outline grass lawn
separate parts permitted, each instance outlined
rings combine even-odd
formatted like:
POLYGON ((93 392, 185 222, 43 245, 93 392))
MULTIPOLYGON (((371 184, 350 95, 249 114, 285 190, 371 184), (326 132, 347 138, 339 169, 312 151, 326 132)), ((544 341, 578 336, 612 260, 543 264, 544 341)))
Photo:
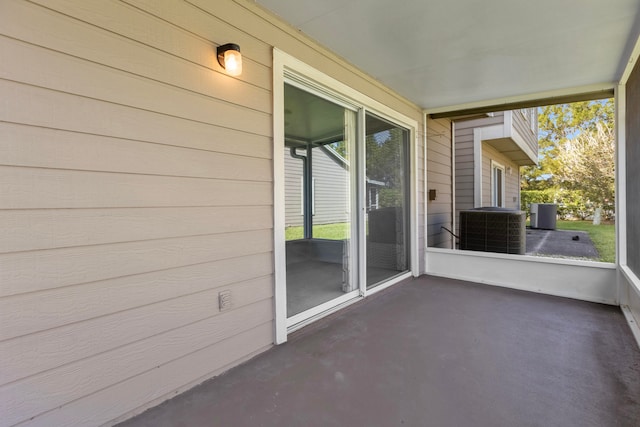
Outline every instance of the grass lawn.
POLYGON ((593 225, 591 221, 576 221, 558 220, 556 225, 558 230, 567 230, 584 231, 588 233, 596 248, 600 256, 600 261, 605 262, 615 262, 615 224, 609 224, 593 225))
MULTIPOLYGON (((350 232, 348 223, 332 223, 334 224, 313 225, 313 237, 316 238, 334 240, 342 240, 348 238, 350 232)), ((287 241, 292 240, 302 239, 304 234, 302 226, 296 226, 294 227, 287 227, 285 230, 285 238, 287 241)))
MULTIPOLYGON (((556 225, 558 230, 568 230, 583 231, 588 233, 596 248, 600 256, 599 261, 615 263, 615 224, 602 224, 595 227, 591 221, 576 221, 558 220, 556 225)), ((313 230, 314 238, 334 240, 342 240, 349 237, 349 223, 333 223, 335 224, 314 225, 313 230)), ((285 228, 285 237, 287 241, 301 239, 303 238, 303 226, 285 228)))

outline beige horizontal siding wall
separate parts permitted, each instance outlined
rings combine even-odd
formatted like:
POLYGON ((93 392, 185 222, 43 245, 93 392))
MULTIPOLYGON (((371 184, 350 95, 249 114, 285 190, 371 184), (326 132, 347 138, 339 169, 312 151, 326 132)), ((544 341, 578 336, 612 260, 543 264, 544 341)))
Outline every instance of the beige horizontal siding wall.
MULTIPOLYGON (((455 123, 455 214, 458 219, 460 211, 474 208, 474 136, 473 127, 464 126, 467 122, 455 123)), ((456 221, 456 228, 459 229, 459 221, 456 221)))
POLYGON ((451 248, 452 236, 441 228, 445 227, 451 230, 452 226, 452 183, 451 132, 451 121, 447 119, 428 119, 427 124, 427 136, 428 140, 427 147, 427 190, 436 189, 436 199, 427 202, 428 222, 428 247, 451 248))
POLYGON ((273 341, 273 274, 272 49, 274 45, 420 122, 420 110, 260 10, 251 1, 159 0, 92 1, 76 0, 2 0, 0 6, 0 150, 0 426, 83 426, 109 424, 142 410, 223 371, 269 347, 273 341), (242 45, 245 72, 238 79, 225 75, 215 61, 215 45, 231 42, 242 45), (231 290, 233 306, 225 311, 218 310, 218 292, 231 290))

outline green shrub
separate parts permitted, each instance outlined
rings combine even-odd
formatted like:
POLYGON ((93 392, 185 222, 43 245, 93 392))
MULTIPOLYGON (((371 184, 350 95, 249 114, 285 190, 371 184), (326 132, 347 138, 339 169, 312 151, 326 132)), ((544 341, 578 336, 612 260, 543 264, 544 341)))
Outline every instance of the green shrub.
POLYGON ((525 190, 521 191, 521 209, 525 211, 529 217, 530 213, 530 203, 556 203, 558 206, 558 216, 562 219, 579 219, 583 220, 592 215, 596 207, 590 202, 586 200, 582 192, 578 190, 570 190, 551 188, 541 190, 525 190))
POLYGON ((544 190, 524 190, 520 192, 521 198, 521 210, 525 211, 528 217, 530 214, 530 205, 533 203, 555 203, 555 195, 556 191, 553 189, 546 189, 544 190))

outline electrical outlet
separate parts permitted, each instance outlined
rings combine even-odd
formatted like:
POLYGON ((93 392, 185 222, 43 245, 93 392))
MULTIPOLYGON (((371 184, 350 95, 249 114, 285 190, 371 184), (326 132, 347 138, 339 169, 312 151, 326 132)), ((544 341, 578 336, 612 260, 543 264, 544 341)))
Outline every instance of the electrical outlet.
POLYGON ((233 306, 233 303, 232 294, 230 290, 227 290, 219 292, 218 298, 219 306, 219 310, 222 311, 229 309, 233 306))

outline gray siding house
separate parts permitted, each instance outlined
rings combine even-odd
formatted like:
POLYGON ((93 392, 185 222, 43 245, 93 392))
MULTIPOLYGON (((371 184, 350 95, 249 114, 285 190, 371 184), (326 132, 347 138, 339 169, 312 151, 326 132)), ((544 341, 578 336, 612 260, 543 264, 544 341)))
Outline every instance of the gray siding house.
POLYGON ((534 107, 515 110, 483 114, 454 120, 455 144, 455 210, 457 216, 461 210, 490 206, 516 209, 520 209, 520 166, 536 165, 538 156, 537 123, 537 111, 534 107))
MULTIPOLYGON (((348 197, 348 187, 344 184, 348 179, 348 162, 328 146, 314 151, 313 158, 314 163, 312 189, 312 212, 314 224, 347 223, 349 212, 345 211, 344 207, 347 203, 348 197)), ((286 205, 286 227, 302 226, 304 218, 303 195, 304 191, 303 174, 303 160, 292 157, 289 150, 284 151, 284 161, 286 173, 285 191, 286 205)))

